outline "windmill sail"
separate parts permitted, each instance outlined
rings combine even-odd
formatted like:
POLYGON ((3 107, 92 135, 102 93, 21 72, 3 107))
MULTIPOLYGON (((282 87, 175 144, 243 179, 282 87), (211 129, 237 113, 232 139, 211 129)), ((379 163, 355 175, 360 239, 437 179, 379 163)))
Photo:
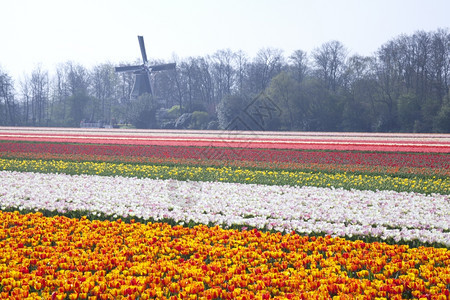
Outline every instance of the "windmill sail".
POLYGON ((176 68, 176 64, 175 63, 172 63, 168 64, 164 64, 152 66, 149 68, 153 71, 171 70, 174 70, 176 68))
POLYGON ((115 67, 115 72, 119 73, 122 72, 132 72, 140 70, 142 70, 143 67, 141 66, 122 66, 118 67, 115 67))
POLYGON ((144 64, 146 64, 148 60, 147 61, 147 57, 145 47, 143 36, 138 36, 139 43, 142 56, 142 57, 144 64))

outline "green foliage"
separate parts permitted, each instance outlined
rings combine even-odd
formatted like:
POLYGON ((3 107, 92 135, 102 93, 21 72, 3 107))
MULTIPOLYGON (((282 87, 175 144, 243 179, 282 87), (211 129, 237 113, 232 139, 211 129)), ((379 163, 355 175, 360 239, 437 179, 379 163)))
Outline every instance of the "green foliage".
POLYGON ((420 120, 421 116, 420 112, 421 108, 418 102, 419 101, 417 97, 414 93, 407 93, 409 94, 404 94, 399 97, 398 102, 398 116, 401 123, 404 131, 410 132, 414 131, 415 124, 420 120))
POLYGON ((422 117, 420 121, 415 123, 414 132, 438 132, 434 127, 433 123, 435 119, 439 113, 441 109, 445 107, 445 104, 441 103, 443 102, 437 98, 427 98, 421 106, 421 110, 420 112, 422 117))
POLYGON ((320 80, 312 78, 303 81, 301 85, 301 98, 305 99, 302 106, 305 118, 304 118, 302 126, 304 130, 321 131, 334 131, 339 130, 339 126, 341 122, 342 110, 341 112, 342 106, 338 101, 338 94, 331 91, 326 88, 326 83, 320 80))
POLYGON ((157 128, 156 115, 157 106, 151 94, 144 94, 140 96, 139 95, 138 99, 134 100, 131 106, 132 111, 131 116, 132 114, 132 123, 136 128, 140 129, 144 129, 157 128))
POLYGON ((369 116, 371 115, 366 108, 363 103, 355 101, 349 100, 344 103, 344 106, 342 116, 342 130, 348 132, 367 132, 371 131, 370 125, 371 125, 369 116))
POLYGON ((242 95, 235 94, 233 95, 228 95, 223 98, 218 105, 217 109, 217 113, 219 125, 219 129, 236 130, 247 130, 252 129, 250 125, 254 125, 247 115, 245 113, 245 109, 250 102, 247 98, 242 95))
POLYGON ((156 111, 153 109, 146 109, 141 111, 140 111, 137 117, 134 121, 134 126, 139 129, 146 129, 157 128, 156 120, 156 116, 155 115, 156 111))
POLYGON ((181 113, 180 106, 181 105, 173 105, 167 112, 167 117, 173 119, 175 119, 180 116, 180 111, 181 113))
POLYGON ((69 116, 67 120, 66 125, 75 127, 79 127, 81 120, 85 119, 87 117, 86 112, 86 106, 91 99, 87 94, 82 93, 78 93, 68 98, 69 104, 69 116))
POLYGON ((189 126, 192 129, 206 129, 207 125, 208 125, 209 117, 208 113, 204 111, 194 111, 192 114, 191 118, 191 122, 189 126))
POLYGON ((280 114, 276 114, 272 115, 271 126, 273 128, 267 128, 270 130, 275 130, 279 129, 288 130, 298 130, 302 128, 299 126, 304 108, 300 94, 300 85, 289 72, 282 72, 273 78, 268 89, 268 94, 270 95, 270 99, 277 105, 280 110, 280 114))
POLYGON ((437 132, 445 133, 449 133, 450 131, 450 102, 447 102, 442 108, 436 117, 434 121, 434 130, 437 132))
POLYGON ((190 107, 190 112, 199 111, 206 111, 206 107, 205 104, 199 101, 195 101, 195 103, 194 101, 190 107))

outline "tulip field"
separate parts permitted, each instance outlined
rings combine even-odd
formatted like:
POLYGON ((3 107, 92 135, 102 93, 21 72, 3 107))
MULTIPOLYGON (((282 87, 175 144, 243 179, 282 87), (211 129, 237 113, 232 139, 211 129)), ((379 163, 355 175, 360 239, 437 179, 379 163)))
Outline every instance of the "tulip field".
POLYGON ((246 132, 0 127, 0 299, 450 299, 450 134, 409 134, 293 132, 246 132))

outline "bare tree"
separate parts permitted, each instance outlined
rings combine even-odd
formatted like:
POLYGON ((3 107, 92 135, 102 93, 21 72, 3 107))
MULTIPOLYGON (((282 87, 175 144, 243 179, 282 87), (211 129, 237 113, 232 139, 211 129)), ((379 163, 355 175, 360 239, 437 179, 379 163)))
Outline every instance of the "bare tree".
POLYGON ((317 76, 323 80, 328 88, 333 91, 336 91, 341 81, 345 68, 345 62, 347 54, 347 51, 343 45, 343 44, 337 41, 332 41, 324 44, 320 47, 315 49, 312 54, 314 59, 314 63, 317 71, 317 76))
POLYGON ((344 85, 345 91, 345 97, 342 98, 343 106, 343 114, 342 129, 346 131, 371 131, 375 119, 378 112, 376 98, 378 87, 374 70, 375 59, 373 57, 369 57, 357 55, 352 55, 347 61, 347 68, 346 68, 344 85))
MULTIPOLYGON (((158 72, 154 73, 154 87, 153 96, 157 98, 157 101, 167 107, 171 107, 175 105, 179 105, 182 106, 182 102, 180 102, 179 94, 177 88, 177 81, 179 78, 179 73, 177 69, 173 70, 167 70, 163 72, 158 72)), ((164 61, 158 61, 153 64, 164 64, 164 61)), ((173 61, 177 61, 177 57, 173 57, 173 61)))
POLYGON ((113 100, 116 95, 116 90, 115 86, 117 85, 118 77, 114 72, 114 67, 110 64, 102 64, 94 67, 91 73, 91 85, 92 93, 96 101, 93 103, 91 115, 91 119, 93 120, 97 117, 99 119, 109 123, 111 122, 111 117, 112 104, 113 100))
POLYGON ((29 81, 26 77, 24 80, 20 81, 20 87, 23 101, 24 101, 23 105, 25 105, 24 109, 23 110, 23 121, 25 125, 29 125, 30 116, 31 100, 30 88, 29 84, 31 83, 29 81))
POLYGON ((216 97, 215 102, 217 102, 225 96, 231 94, 233 89, 235 86, 236 71, 234 66, 236 55, 229 49, 224 50, 220 50, 213 54, 211 58, 213 67, 213 76, 215 84, 215 95, 216 97))
POLYGON ((402 66, 400 63, 400 54, 395 42, 391 41, 383 46, 377 51, 377 64, 375 65, 378 85, 380 92, 377 98, 379 102, 385 105, 385 110, 380 116, 380 125, 376 127, 385 130, 393 130, 397 125, 397 101, 402 92, 402 81, 401 72, 402 66))
POLYGON ((246 54, 241 50, 239 50, 239 51, 235 53, 236 68, 237 84, 237 89, 241 95, 244 91, 244 82, 247 80, 248 76, 248 58, 246 54))
POLYGON ((450 32, 447 30, 440 29, 432 34, 431 41, 430 49, 431 53, 431 58, 429 61, 430 80, 432 81, 433 90, 436 94, 437 99, 438 98, 441 105, 445 95, 449 94, 450 80, 450 32))
POLYGON ((212 103, 214 96, 214 91, 213 78, 212 78, 210 62, 206 58, 200 57, 191 57, 179 64, 180 75, 181 75, 177 84, 184 99, 183 102, 188 112, 196 111, 195 105, 200 105, 207 106, 212 103))
POLYGON ((250 90, 254 93, 258 93, 262 91, 267 88, 272 78, 279 74, 285 65, 282 50, 278 49, 268 48, 263 48, 258 52, 256 57, 253 62, 249 67, 249 72, 250 90))
POLYGON ((33 125, 47 125, 47 121, 49 118, 48 112, 49 94, 49 79, 48 72, 43 70, 38 66, 32 73, 29 82, 29 86, 31 94, 31 119, 33 125))
POLYGON ((11 77, 0 69, 0 124, 5 125, 16 125, 16 106, 14 102, 14 85, 11 77))
POLYGON ((303 80, 307 74, 309 68, 308 65, 308 57, 306 52, 302 50, 296 50, 289 58, 290 65, 290 69, 294 76, 294 80, 295 78, 299 83, 303 81, 303 80))
POLYGON ((51 106, 51 119, 58 123, 60 123, 67 118, 67 111, 68 105, 67 100, 70 96, 68 80, 68 69, 67 64, 61 64, 56 68, 56 73, 53 79, 52 86, 53 84, 53 94, 51 106))

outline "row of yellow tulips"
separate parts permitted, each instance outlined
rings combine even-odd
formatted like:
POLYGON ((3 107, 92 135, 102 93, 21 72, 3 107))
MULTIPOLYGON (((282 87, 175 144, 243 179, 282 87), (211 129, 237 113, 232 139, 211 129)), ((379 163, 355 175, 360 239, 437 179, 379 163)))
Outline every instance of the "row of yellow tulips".
POLYGON ((189 166, 133 164, 129 163, 97 162, 78 162, 58 160, 0 159, 0 170, 6 170, 51 173, 84 174, 111 176, 124 176, 167 179, 171 178, 180 180, 213 181, 268 184, 328 187, 342 187, 348 189, 379 190, 411 191, 429 194, 433 193, 450 194, 450 178, 428 177, 411 177, 407 178, 387 175, 363 175, 344 172, 340 173, 309 172, 295 171, 247 169, 242 168, 189 166))

